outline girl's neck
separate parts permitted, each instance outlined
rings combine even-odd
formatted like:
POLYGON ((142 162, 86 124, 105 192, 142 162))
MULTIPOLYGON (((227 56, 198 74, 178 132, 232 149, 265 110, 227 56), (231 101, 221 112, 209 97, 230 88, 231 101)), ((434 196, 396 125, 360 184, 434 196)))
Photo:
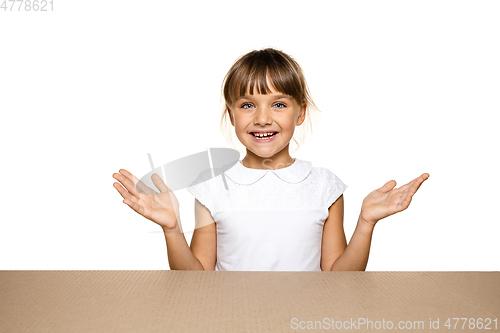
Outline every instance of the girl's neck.
POLYGON ((241 162, 245 167, 255 169, 279 169, 287 167, 294 163, 294 159, 289 155, 288 150, 288 145, 285 149, 270 157, 262 157, 258 156, 252 152, 247 149, 247 153, 245 157, 241 162))

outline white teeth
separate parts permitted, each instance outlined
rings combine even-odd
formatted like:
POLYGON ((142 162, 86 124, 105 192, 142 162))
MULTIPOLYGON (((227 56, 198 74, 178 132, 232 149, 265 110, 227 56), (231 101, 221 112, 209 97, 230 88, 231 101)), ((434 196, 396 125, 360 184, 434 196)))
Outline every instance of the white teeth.
POLYGON ((275 136, 275 132, 272 132, 263 134, 252 133, 257 139, 261 140, 274 137, 275 136))
POLYGON ((254 133, 255 136, 263 137, 266 136, 270 136, 275 132, 271 132, 267 133, 258 134, 260 133, 254 133))

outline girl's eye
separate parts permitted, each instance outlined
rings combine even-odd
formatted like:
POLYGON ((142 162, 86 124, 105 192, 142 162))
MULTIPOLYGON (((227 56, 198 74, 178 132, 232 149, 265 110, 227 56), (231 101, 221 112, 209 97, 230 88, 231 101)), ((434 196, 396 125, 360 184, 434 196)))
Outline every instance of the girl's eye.
POLYGON ((246 106, 252 107, 253 106, 249 103, 245 103, 241 105, 241 108, 246 109, 248 108, 246 106))
POLYGON ((278 108, 283 108, 287 106, 283 103, 279 102, 274 105, 274 106, 278 108))

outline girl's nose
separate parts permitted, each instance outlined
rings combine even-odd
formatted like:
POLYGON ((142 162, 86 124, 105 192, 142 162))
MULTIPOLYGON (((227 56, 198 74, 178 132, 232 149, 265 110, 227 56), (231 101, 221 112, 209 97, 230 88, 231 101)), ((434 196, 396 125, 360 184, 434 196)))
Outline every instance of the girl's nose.
POLYGON ((257 124, 261 125, 272 124, 272 118, 270 112, 272 111, 265 108, 257 108, 254 119, 254 123, 255 125, 257 124))

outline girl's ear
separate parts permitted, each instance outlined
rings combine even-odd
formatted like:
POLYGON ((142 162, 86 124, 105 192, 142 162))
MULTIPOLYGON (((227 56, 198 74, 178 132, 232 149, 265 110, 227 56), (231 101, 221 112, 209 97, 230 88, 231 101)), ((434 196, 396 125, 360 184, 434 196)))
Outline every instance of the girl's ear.
POLYGON ((233 119, 234 115, 232 113, 231 109, 227 106, 226 106, 229 117, 232 125, 235 126, 234 121, 234 117, 233 119))
POLYGON ((299 126, 304 122, 306 114, 307 105, 308 104, 304 103, 301 108, 299 114, 296 124, 296 126, 299 126))

